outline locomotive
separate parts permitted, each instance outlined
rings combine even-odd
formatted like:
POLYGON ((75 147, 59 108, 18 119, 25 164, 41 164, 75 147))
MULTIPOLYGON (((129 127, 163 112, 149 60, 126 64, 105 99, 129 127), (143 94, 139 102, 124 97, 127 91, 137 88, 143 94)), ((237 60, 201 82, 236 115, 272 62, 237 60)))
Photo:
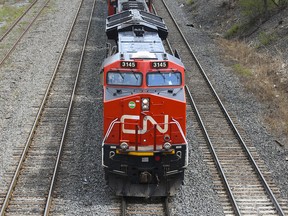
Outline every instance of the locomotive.
POLYGON ((184 87, 185 81, 185 68, 178 55, 173 55, 166 52, 164 48, 163 42, 167 37, 168 31, 163 19, 151 13, 152 0, 108 0, 108 16, 106 20, 106 35, 111 42, 108 48, 107 56, 101 67, 101 73, 103 85, 103 112, 104 130, 102 146, 102 165, 104 169, 106 182, 115 192, 119 196, 152 197, 165 197, 174 195, 183 182, 185 169, 188 165, 188 144, 186 138, 186 100, 184 87))

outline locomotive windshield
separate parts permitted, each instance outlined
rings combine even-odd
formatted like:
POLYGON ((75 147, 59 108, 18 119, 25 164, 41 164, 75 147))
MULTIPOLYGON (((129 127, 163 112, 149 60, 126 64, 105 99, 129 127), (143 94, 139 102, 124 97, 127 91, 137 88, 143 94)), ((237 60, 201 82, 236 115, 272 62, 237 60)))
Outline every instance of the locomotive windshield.
POLYGON ((180 72, 163 72, 157 71, 159 72, 152 72, 147 74, 147 85, 150 86, 169 86, 174 85, 172 86, 177 86, 181 85, 182 81, 180 72))
POLYGON ((108 72, 107 77, 107 84, 111 85, 115 85, 132 86, 141 86, 142 82, 142 75, 141 73, 131 72, 118 72, 114 71, 112 72, 108 72))

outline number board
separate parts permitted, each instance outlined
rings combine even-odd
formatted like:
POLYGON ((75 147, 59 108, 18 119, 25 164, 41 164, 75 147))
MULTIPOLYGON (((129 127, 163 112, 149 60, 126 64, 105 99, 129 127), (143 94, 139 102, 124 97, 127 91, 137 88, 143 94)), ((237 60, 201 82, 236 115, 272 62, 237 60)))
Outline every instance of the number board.
POLYGON ((168 66, 168 62, 161 61, 159 62, 152 62, 152 68, 167 68, 168 66))
POLYGON ((122 61, 121 63, 121 67, 124 68, 137 68, 137 62, 129 61, 122 61))

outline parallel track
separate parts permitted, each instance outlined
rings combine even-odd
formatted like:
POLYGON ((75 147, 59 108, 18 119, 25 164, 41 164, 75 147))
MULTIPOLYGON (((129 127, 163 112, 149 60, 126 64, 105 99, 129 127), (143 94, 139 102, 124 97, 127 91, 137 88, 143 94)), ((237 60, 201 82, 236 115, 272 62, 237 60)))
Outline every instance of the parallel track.
POLYGON ((47 6, 49 4, 50 0, 35 0, 27 9, 10 27, 1 37, 0 39, 0 43, 2 43, 2 51, 0 54, 0 66, 7 60, 17 46, 21 40, 44 10, 47 6), (35 11, 31 10, 34 9, 35 11))
POLYGON ((187 77, 193 81, 187 85, 186 89, 199 123, 201 125, 202 131, 208 144, 213 161, 209 160, 210 170, 215 173, 213 181, 218 182, 221 175, 221 182, 216 188, 222 203, 225 214, 238 215, 286 215, 288 210, 287 207, 283 210, 280 206, 288 206, 284 200, 280 205, 276 198, 281 196, 276 186, 270 187, 273 183, 269 180, 265 180, 270 176, 260 171, 265 169, 264 163, 260 159, 252 145, 248 147, 241 136, 208 78, 186 39, 169 10, 164 0, 155 2, 157 8, 162 9, 157 11, 165 21, 169 28, 169 32, 173 32, 174 36, 170 41, 172 45, 181 51, 182 60, 187 68, 187 77), (191 66, 191 61, 195 63, 191 66), (217 172, 214 170, 217 166, 217 172), (257 165, 260 164, 261 168, 257 165))
POLYGON ((2 206, 0 215, 12 215, 41 214, 48 215, 54 187, 54 183, 56 176, 67 129, 74 98, 82 63, 93 12, 95 3, 94 1, 90 17, 88 17, 92 4, 83 0, 80 3, 76 14, 54 71, 44 97, 28 139, 22 152, 20 161, 18 165, 2 206), (81 49, 79 49, 79 44, 82 44, 81 49))

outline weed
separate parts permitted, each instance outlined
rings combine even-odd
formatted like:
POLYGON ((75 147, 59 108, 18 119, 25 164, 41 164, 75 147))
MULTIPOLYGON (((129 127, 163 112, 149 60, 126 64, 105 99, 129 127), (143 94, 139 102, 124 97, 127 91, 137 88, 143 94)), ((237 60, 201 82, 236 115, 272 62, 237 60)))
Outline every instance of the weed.
POLYGON ((0 22, 6 23, 6 25, 2 26, 1 29, 3 28, 7 28, 7 26, 8 26, 23 13, 27 6, 18 7, 6 5, 4 5, 4 6, 0 8, 0 22))
POLYGON ((259 32, 258 39, 260 43, 260 45, 266 46, 267 45, 271 42, 276 38, 276 35, 274 33, 268 34, 264 32, 261 32, 260 34, 259 32))
POLYGON ((232 37, 236 35, 238 32, 240 28, 240 25, 238 24, 234 24, 225 34, 225 38, 227 38, 227 39, 232 37))
POLYGON ((244 67, 240 64, 235 64, 232 66, 234 70, 235 71, 239 74, 245 77, 253 76, 252 75, 252 71, 249 69, 244 67))
POLYGON ((190 5, 191 5, 195 3, 194 0, 187 0, 187 4, 190 5))

